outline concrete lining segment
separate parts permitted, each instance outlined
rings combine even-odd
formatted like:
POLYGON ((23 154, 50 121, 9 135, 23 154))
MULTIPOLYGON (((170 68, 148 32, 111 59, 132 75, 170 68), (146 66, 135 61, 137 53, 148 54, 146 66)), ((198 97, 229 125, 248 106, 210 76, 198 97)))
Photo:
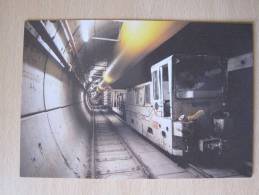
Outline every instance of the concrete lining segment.
POLYGON ((26 177, 89 177, 89 135, 82 122, 80 122, 75 113, 79 108, 69 107, 62 109, 56 110, 32 116, 22 121, 21 128, 21 176, 26 177))
POLYGON ((25 39, 25 48, 23 61, 22 108, 20 152, 21 152, 20 159, 21 164, 20 169, 20 175, 23 177, 89 177, 89 141, 90 137, 89 122, 90 124, 89 112, 82 101, 82 90, 74 78, 60 67, 54 60, 44 54, 39 45, 35 44, 25 39))

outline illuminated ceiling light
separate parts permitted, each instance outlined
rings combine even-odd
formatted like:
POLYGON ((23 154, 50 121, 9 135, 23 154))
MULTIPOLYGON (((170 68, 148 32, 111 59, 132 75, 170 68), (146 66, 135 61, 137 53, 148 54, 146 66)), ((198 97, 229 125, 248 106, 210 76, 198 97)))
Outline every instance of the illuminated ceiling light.
POLYGON ((104 82, 108 83, 109 84, 113 82, 113 80, 111 76, 105 73, 104 72, 103 78, 104 82))
POLYGON ((126 48, 131 53, 138 54, 143 52, 153 45, 158 45, 158 43, 161 43, 164 38, 165 37, 169 37, 164 35, 170 34, 170 32, 174 23, 174 21, 125 21, 122 26, 120 35, 121 43, 121 48, 126 48))
POLYGON ((89 20, 83 20, 81 21, 80 22, 80 31, 82 36, 82 40, 85 42, 88 42, 90 38, 90 32, 93 26, 94 22, 95 21, 89 20))
POLYGON ((89 77, 88 81, 89 79, 89 82, 92 82, 93 78, 92 80, 92 77, 89 77))

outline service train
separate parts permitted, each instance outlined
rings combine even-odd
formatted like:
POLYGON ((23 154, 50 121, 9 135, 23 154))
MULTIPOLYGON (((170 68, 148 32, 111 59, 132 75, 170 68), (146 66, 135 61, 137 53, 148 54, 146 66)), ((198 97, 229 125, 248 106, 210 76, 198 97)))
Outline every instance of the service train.
POLYGON ((125 120, 128 125, 167 152, 177 158, 189 158, 205 154, 220 156, 228 147, 228 141, 227 132, 231 127, 232 120, 227 108, 226 98, 227 84, 227 63, 219 57, 215 56, 199 55, 194 56, 176 55, 172 55, 151 66, 151 81, 141 84, 129 89, 116 89, 110 90, 112 110, 125 120))

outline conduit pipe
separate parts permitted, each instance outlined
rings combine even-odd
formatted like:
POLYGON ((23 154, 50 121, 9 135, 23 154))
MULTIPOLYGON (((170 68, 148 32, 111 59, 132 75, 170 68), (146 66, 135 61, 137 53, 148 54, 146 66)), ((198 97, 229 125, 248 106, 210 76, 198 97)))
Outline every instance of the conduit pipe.
POLYGON ((67 32, 69 39, 69 43, 71 44, 74 55, 77 56, 77 52, 74 39, 69 26, 67 20, 64 20, 60 22, 63 24, 63 25, 65 29, 63 29, 67 32))

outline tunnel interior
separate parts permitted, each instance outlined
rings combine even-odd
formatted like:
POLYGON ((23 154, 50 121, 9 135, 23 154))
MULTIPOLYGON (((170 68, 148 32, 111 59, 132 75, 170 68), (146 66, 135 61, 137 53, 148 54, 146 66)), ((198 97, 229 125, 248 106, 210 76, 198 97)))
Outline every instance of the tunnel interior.
MULTIPOLYGON (((91 166, 91 147, 93 118, 91 106, 89 106, 89 96, 88 91, 92 86, 93 90, 101 81, 105 72, 113 62, 118 52, 116 45, 119 41, 121 28, 123 24, 123 20, 105 20, 85 21, 70 20, 64 21, 50 20, 30 21, 25 22, 23 57, 22 95, 21 114, 20 163, 20 176, 25 177, 66 177, 89 178, 91 166), (82 31, 88 27, 88 32, 82 31)), ((205 55, 219 56, 227 60, 233 57, 253 52, 253 26, 249 23, 224 23, 190 22, 181 29, 181 30, 137 61, 135 65, 126 69, 117 81, 111 84, 112 89, 127 89, 151 80, 151 66, 172 54, 205 55)), ((235 127, 235 135, 242 139, 242 149, 238 150, 241 159, 252 162, 253 113, 253 67, 230 72, 228 76, 229 90, 227 99, 230 103, 229 108, 234 115, 235 127)))
POLYGON ((89 146, 90 132, 86 130, 91 124, 91 117, 89 111, 85 105, 84 100, 84 91, 76 79, 73 74, 67 72, 50 56, 41 48, 37 44, 35 40, 25 32, 24 46, 22 94, 21 133, 21 163, 20 172, 21 176, 42 177, 88 177, 89 146))

